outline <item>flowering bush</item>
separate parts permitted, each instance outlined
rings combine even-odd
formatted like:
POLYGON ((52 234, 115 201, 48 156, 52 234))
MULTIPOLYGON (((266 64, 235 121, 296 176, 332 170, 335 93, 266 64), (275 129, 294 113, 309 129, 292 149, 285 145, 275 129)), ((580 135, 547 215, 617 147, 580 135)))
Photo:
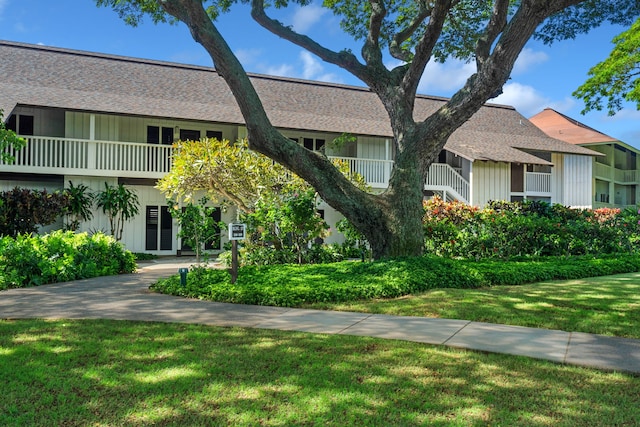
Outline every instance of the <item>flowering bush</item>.
POLYGON ((469 258, 508 258, 518 256, 548 256, 595 255, 625 252, 636 252, 640 247, 640 212, 630 209, 622 211, 615 209, 580 210, 536 201, 514 202, 494 201, 482 210, 455 202, 447 202, 437 199, 425 202, 424 228, 426 252, 442 256, 469 258))

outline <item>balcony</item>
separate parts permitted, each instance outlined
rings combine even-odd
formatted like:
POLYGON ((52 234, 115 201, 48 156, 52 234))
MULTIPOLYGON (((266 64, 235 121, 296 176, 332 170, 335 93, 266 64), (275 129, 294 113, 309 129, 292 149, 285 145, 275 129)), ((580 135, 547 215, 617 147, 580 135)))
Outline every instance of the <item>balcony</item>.
MULTIPOLYGON (((38 174, 77 175, 160 179, 171 170, 171 162, 172 146, 155 144, 103 141, 49 137, 30 137, 25 137, 28 146, 20 150, 6 149, 6 153, 16 158, 13 163, 0 162, 0 172, 8 172, 38 174)), ((469 183, 453 168, 446 164, 432 164, 425 185, 426 190, 445 191, 458 200, 469 202, 469 183)), ((329 157, 348 163, 350 171, 360 173, 372 188, 387 188, 394 161, 345 157, 329 157)))
POLYGON ((17 151, 10 149, 4 151, 16 158, 13 163, 0 162, 0 171, 22 173, 61 174, 145 178, 160 178, 170 171, 172 147, 167 145, 157 145, 153 144, 87 140, 49 137, 25 137, 27 144, 23 149, 17 151))
POLYGON ((387 188, 393 164, 393 160, 383 160, 367 159, 348 157, 340 157, 330 156, 329 159, 336 160, 347 163, 351 172, 355 172, 363 176, 367 183, 374 188, 387 188))
POLYGON ((551 173, 535 172, 525 172, 525 191, 527 195, 550 196, 551 192, 551 173))

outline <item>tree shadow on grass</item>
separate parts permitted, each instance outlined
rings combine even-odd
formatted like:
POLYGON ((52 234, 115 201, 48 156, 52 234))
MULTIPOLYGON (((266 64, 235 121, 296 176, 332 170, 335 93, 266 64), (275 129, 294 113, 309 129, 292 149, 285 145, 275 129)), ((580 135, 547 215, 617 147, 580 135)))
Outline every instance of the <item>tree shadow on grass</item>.
POLYGON ((30 321, 0 321, 0 376, 3 380, 3 397, 0 401, 0 424, 5 425, 278 425, 515 425, 630 425, 640 418, 640 378, 548 363, 524 358, 462 351, 413 343, 360 337, 319 335, 263 330, 217 328, 195 325, 106 321, 30 321))

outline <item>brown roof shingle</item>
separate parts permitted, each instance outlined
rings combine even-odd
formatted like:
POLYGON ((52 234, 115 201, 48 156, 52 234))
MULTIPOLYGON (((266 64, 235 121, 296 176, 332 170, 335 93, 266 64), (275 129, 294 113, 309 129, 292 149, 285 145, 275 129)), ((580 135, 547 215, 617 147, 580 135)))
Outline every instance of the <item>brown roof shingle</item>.
MULTIPOLYGON (((245 122, 226 82, 212 68, 124 57, 4 41, 0 41, 0 106, 6 115, 18 105, 44 106, 76 110, 240 124, 245 122)), ((273 124, 279 128, 307 130, 387 137, 392 137, 388 116, 379 99, 367 88, 251 74, 251 79, 273 124)), ((468 159, 528 163, 547 163, 519 149, 595 155, 593 151, 550 138, 511 107, 487 104, 451 136, 445 148, 468 159)), ((419 95, 416 101, 415 114, 417 118, 426 117, 444 103, 446 99, 419 95)))

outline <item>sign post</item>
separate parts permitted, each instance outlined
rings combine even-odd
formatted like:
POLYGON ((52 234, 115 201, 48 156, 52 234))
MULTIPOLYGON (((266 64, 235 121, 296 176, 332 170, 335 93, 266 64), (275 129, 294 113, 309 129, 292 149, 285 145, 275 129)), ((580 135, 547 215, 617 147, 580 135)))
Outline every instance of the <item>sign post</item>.
POLYGON ((229 239, 232 243, 232 260, 230 273, 231 275, 231 283, 233 284, 236 282, 238 273, 238 240, 243 240, 246 236, 246 224, 240 223, 232 223, 228 225, 229 235, 229 239))

